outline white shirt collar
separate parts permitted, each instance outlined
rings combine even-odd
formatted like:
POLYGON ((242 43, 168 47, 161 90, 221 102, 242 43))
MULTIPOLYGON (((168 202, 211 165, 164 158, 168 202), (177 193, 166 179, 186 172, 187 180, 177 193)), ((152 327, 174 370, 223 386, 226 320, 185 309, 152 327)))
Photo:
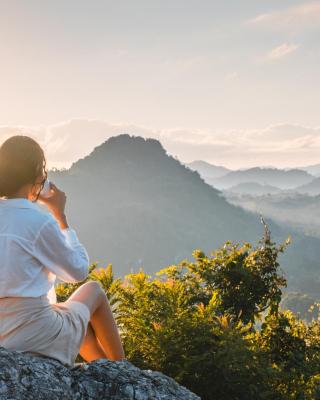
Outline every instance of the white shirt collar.
POLYGON ((24 208, 39 209, 39 208, 38 204, 31 201, 25 198, 18 198, 8 199, 0 198, 0 206, 3 206, 17 208, 24 208))

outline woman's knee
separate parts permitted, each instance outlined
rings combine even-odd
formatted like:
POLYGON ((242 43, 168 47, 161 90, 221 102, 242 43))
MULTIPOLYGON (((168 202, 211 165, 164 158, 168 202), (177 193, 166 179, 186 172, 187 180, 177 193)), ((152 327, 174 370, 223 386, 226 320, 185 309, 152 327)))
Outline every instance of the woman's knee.
POLYGON ((96 281, 90 281, 85 284, 86 285, 87 285, 88 290, 93 298, 96 298, 97 302, 101 302, 102 301, 106 298, 106 294, 101 285, 96 281))
POLYGON ((94 281, 89 281, 87 282, 80 287, 86 287, 89 291, 94 293, 98 295, 105 294, 105 293, 102 287, 99 283, 100 282, 94 281))
POLYGON ((80 301, 86 304, 90 310, 91 315, 107 297, 101 285, 96 281, 90 281, 85 283, 76 290, 71 297, 72 299, 80 301))

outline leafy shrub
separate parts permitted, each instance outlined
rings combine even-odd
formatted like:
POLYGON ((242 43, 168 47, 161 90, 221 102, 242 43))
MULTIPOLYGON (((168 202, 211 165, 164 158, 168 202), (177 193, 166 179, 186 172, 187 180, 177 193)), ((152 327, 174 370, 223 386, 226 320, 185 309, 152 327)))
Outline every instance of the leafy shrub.
MULTIPOLYGON (((280 271, 278 256, 285 248, 286 244, 279 246, 272 242, 267 227, 264 237, 255 247, 247 243, 242 245, 227 243, 208 257, 199 249, 193 252, 194 261, 184 260, 177 265, 172 265, 158 272, 155 278, 143 272, 128 275, 123 279, 114 279, 111 265, 104 269, 93 265, 88 280, 98 280, 106 292, 113 307, 128 359, 141 368, 158 370, 172 377, 206 400, 232 399, 259 400, 320 399, 320 321, 314 320, 309 325, 295 318, 292 313, 279 311, 279 305, 286 282, 280 271)), ((56 289, 58 301, 64 301, 80 285, 60 284, 56 289)))

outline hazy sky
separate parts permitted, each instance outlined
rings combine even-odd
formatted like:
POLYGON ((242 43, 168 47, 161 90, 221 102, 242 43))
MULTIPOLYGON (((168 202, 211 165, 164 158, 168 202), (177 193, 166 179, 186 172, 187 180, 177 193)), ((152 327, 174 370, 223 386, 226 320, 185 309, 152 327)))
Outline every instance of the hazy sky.
POLYGON ((242 167, 260 164, 284 166, 320 163, 320 118, 319 114, 320 94, 320 1, 272 0, 85 0, 0 0, 0 110, 1 140, 19 129, 32 133, 46 144, 52 163, 63 165, 84 154, 112 134, 126 130, 133 134, 141 132, 162 139, 168 150, 185 162, 200 158, 231 167, 242 167), (71 138, 78 136, 77 150, 64 147, 71 138))

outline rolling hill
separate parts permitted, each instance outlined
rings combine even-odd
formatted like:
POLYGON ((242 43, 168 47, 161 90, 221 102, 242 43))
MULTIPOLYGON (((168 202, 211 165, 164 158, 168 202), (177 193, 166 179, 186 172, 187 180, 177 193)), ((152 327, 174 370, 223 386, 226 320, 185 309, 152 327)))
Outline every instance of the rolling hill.
POLYGON ((227 168, 222 166, 217 166, 206 162, 201 160, 197 160, 187 164, 186 165, 191 169, 199 172, 200 176, 204 178, 205 180, 208 179, 215 179, 220 178, 230 172, 232 171, 227 168))
POLYGON ((281 189, 275 187, 270 185, 264 185, 254 182, 249 182, 245 183, 241 183, 232 187, 228 189, 228 192, 232 193, 243 194, 248 194, 256 196, 258 196, 266 194, 273 194, 281 192, 281 189))
POLYGON ((320 164, 315 164, 310 166, 299 168, 299 169, 303 170, 316 177, 319 177, 320 175, 320 164))
POLYGON ((288 170, 283 170, 272 168, 262 168, 256 167, 245 170, 233 171, 220 178, 215 180, 214 186, 220 189, 228 189, 233 186, 243 183, 253 182, 265 185, 273 186, 285 190, 296 188, 296 187, 310 183, 315 178, 307 172, 296 169, 288 170))
MULTIPOLYGON (((192 259, 191 253, 195 248, 200 248, 209 254, 220 245, 229 240, 240 242, 249 241, 257 241, 262 235, 263 229, 258 216, 228 203, 220 192, 204 182, 198 173, 188 168, 166 153, 159 141, 124 134, 110 138, 103 144, 95 148, 91 154, 73 164, 70 169, 62 171, 50 171, 50 179, 68 193, 67 213, 71 224, 77 231, 82 242, 86 245, 92 262, 96 261, 103 265, 112 262, 116 276, 122 276, 141 267, 150 274, 166 266, 186 258, 192 259)), ((318 239, 294 233, 293 243, 287 250, 282 260, 291 289, 311 293, 318 292, 320 287, 319 274, 320 243, 318 239)), ((291 233, 270 221, 270 226, 275 239, 282 242, 291 233)))
POLYGON ((289 230, 296 230, 320 238, 320 196, 313 196, 291 192, 285 192, 256 196, 258 195, 238 194, 229 192, 225 192, 228 201, 235 205, 254 212, 262 214, 274 220, 282 226, 287 226, 289 230))
POLYGON ((311 196, 316 196, 320 195, 320 178, 315 178, 314 180, 307 184, 300 186, 297 188, 296 189, 297 192, 304 194, 313 195, 311 196))

